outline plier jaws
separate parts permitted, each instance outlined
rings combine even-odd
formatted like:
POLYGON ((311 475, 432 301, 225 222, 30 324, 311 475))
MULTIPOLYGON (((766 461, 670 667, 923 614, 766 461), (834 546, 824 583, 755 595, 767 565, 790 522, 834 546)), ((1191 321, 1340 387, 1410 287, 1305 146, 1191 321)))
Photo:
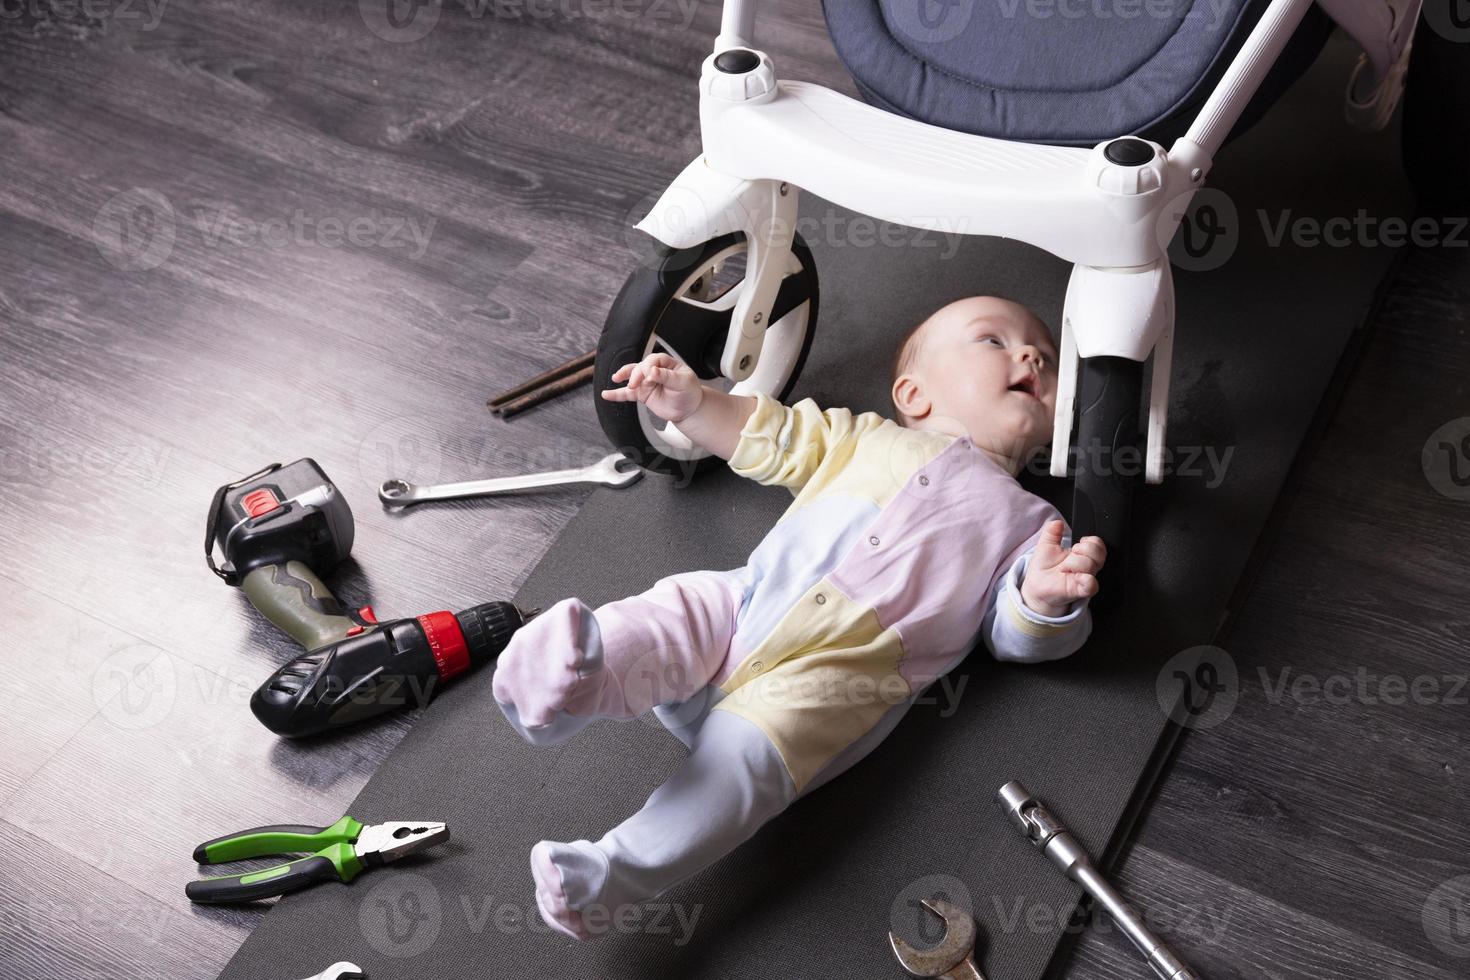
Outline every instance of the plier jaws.
POLYGON ((447 824, 440 822, 413 822, 397 821, 365 826, 354 845, 358 858, 374 864, 390 862, 417 851, 449 840, 449 829, 447 824))

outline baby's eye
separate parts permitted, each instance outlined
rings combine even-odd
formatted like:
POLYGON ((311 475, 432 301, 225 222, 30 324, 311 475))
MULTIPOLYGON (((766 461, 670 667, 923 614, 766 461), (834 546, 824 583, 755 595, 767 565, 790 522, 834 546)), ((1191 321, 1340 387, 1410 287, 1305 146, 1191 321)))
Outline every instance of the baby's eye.
POLYGON ((981 342, 990 342, 997 346, 1005 347, 1003 341, 998 337, 992 334, 986 334, 976 338, 981 342))

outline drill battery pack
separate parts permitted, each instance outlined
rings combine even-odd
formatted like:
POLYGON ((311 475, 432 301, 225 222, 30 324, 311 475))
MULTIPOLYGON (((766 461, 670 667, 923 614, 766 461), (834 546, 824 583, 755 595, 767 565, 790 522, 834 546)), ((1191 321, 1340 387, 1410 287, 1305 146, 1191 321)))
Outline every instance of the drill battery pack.
POLYGON ((228 584, 237 585, 256 567, 299 561, 323 577, 350 554, 355 531, 349 503, 314 460, 305 458, 284 465, 277 463, 217 489, 210 507, 204 551, 210 568, 228 584), (213 552, 217 540, 224 562, 216 564, 213 552))

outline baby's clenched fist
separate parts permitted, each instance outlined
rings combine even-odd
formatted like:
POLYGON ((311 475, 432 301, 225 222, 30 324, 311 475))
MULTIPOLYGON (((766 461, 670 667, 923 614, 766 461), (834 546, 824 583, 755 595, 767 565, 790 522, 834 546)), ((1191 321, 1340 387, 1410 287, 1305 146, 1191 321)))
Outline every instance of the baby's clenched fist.
POLYGON ((695 412, 702 403, 704 388, 695 371, 667 353, 652 353, 639 362, 626 364, 616 370, 611 377, 612 381, 628 381, 624 388, 609 388, 602 391, 600 396, 611 401, 636 401, 644 403, 652 413, 669 422, 677 423, 695 412))

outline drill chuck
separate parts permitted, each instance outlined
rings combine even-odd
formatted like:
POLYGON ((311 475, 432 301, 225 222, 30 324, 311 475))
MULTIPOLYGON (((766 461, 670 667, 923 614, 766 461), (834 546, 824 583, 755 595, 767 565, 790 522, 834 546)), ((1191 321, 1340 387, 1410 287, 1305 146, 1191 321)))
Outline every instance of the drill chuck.
POLYGON ((427 703, 446 682, 497 657, 527 618, 512 602, 498 601, 481 604, 456 614, 441 610, 411 619, 394 620, 307 653, 286 664, 253 694, 250 707, 258 719, 273 732, 290 737, 308 736, 347 725, 399 708, 427 703))

